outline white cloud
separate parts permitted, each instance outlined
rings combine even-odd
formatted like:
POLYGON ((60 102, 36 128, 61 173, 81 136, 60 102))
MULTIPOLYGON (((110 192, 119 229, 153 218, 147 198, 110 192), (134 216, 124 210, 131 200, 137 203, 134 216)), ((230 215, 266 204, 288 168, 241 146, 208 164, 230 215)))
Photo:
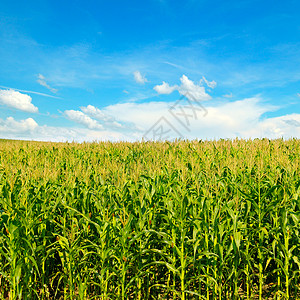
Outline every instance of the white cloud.
POLYGON ((141 72, 137 70, 137 71, 134 72, 133 75, 134 73, 134 78, 137 83, 142 84, 143 84, 148 81, 145 76, 144 76, 140 73, 141 72))
POLYGON ((9 117, 5 120, 0 119, 0 130, 1 134, 6 133, 4 134, 15 133, 22 133, 31 132, 35 130, 38 126, 38 124, 32 118, 28 118, 24 120, 18 121, 14 120, 14 118, 13 117, 9 117))
POLYGON ((72 141, 79 142, 107 141, 135 141, 134 135, 128 135, 114 131, 110 130, 103 130, 101 131, 97 130, 93 130, 86 128, 75 128, 77 127, 71 128, 60 127, 46 126, 39 126, 34 135, 36 140, 45 141, 50 141, 63 142, 67 141, 72 142, 72 141))
POLYGON ((107 106, 104 111, 113 116, 120 122, 123 123, 133 123, 137 129, 141 131, 142 134, 146 129, 154 124, 160 116, 168 113, 169 103, 163 102, 156 102, 140 103, 129 102, 107 106))
POLYGON ((202 86, 196 84, 185 75, 184 75, 180 78, 181 84, 178 89, 179 93, 182 95, 186 96, 189 100, 194 101, 201 101, 210 100, 211 98, 211 96, 205 92, 205 88, 202 86))
POLYGON ((297 96, 300 97, 300 93, 297 93, 297 96))
POLYGON ((91 118, 82 112, 80 111, 70 110, 66 110, 64 113, 64 114, 68 119, 73 121, 79 124, 81 124, 85 126, 90 129, 92 129, 103 130, 103 126, 100 124, 95 120, 91 118))
POLYGON ((52 92, 55 93, 58 91, 57 89, 53 88, 47 84, 46 79, 42 74, 39 74, 38 77, 37 81, 40 85, 45 87, 52 92))
MULTIPOLYGON (((162 85, 157 85, 153 88, 160 94, 169 94, 176 90, 182 95, 188 98, 189 100, 194 101, 201 101, 210 100, 211 96, 210 95, 206 93, 205 88, 201 85, 196 84, 185 75, 182 75, 181 79, 180 77, 181 85, 179 86, 175 85, 173 86, 169 86, 169 84, 163 81, 162 85)), ((205 80, 209 85, 214 87, 216 83, 214 81, 210 82, 209 82, 203 77, 205 80)), ((200 83, 201 84, 201 80, 200 83)))
POLYGON ((204 115, 203 111, 196 111, 196 119, 193 115, 191 108, 186 100, 179 104, 189 120, 189 124, 185 123, 185 119, 182 114, 176 116, 182 123, 179 122, 174 116, 170 114, 169 107, 174 103, 159 102, 137 103, 125 103, 107 106, 101 110, 92 106, 87 106, 84 110, 89 113, 93 112, 95 117, 101 111, 100 116, 110 116, 112 121, 101 124, 81 111, 70 110, 63 113, 67 118, 85 126, 87 128, 80 128, 74 127, 70 128, 46 126, 39 126, 33 119, 29 118, 25 120, 17 121, 10 117, 5 120, 0 120, 0 133, 3 138, 29 139, 49 141, 98 141, 102 140, 119 141, 123 140, 132 141, 141 140, 145 133, 159 120, 163 117, 171 124, 176 131, 174 137, 180 138, 180 134, 185 139, 197 139, 242 138, 260 138, 264 137, 271 138, 288 138, 293 137, 300 138, 300 114, 292 114, 275 117, 264 117, 264 113, 276 110, 278 108, 267 104, 260 97, 254 97, 231 102, 205 105, 208 114, 204 115), (134 125, 121 128, 113 127, 111 125, 116 119, 119 124, 132 124, 134 125), (186 127, 182 126, 183 122, 186 127))
POLYGON ((209 81, 203 76, 201 80, 200 79, 200 84, 204 83, 203 82, 210 88, 214 89, 216 87, 217 83, 213 80, 214 81, 209 81))
MULTIPOLYGON (((60 97, 55 96, 47 94, 34 91, 24 90, 13 88, 13 90, 26 93, 32 94, 36 94, 38 95, 52 98, 61 99, 60 97)), ((11 89, 12 89, 12 88, 4 86, 1 86, 0 84, 0 88, 11 89)))
POLYGON ((271 139, 274 138, 278 138, 282 137, 287 138, 291 138, 293 137, 300 138, 300 114, 291 114, 287 115, 266 119, 257 123, 255 127, 251 128, 243 133, 247 137, 266 137, 271 139))
MULTIPOLYGON (((124 131, 130 139, 140 140, 144 135, 162 116, 173 126, 177 132, 174 132, 175 136, 179 138, 178 132, 186 139, 206 139, 233 138, 237 137, 244 138, 253 138, 260 137, 279 138, 300 137, 300 114, 287 115, 273 118, 262 118, 265 113, 279 108, 265 103, 260 97, 253 97, 236 101, 203 106, 207 112, 206 116, 203 110, 196 111, 196 119, 193 115, 193 111, 186 101, 182 100, 181 107, 188 116, 189 122, 188 126, 183 115, 175 115, 181 120, 181 124, 170 112, 169 109, 173 103, 159 102, 137 103, 121 103, 105 107, 101 111, 104 115, 108 115, 122 124, 134 124, 131 129, 124 131), (186 127, 182 126, 183 122, 186 127)), ((193 102, 196 108, 198 103, 193 102)))
POLYGON ((96 119, 97 120, 104 122, 105 126, 108 127, 112 127, 123 128, 124 126, 115 120, 115 118, 102 111, 98 108, 91 105, 86 106, 88 107, 81 107, 81 110, 86 114, 91 117, 96 119))
POLYGON ((289 125, 297 127, 300 127, 300 120, 296 120, 295 118, 290 118, 292 119, 285 119, 284 122, 289 125))
POLYGON ((228 98, 232 98, 233 96, 233 94, 231 93, 229 94, 222 95, 224 96, 222 97, 228 98))
MULTIPOLYGON (((192 110, 182 102, 182 106, 185 110, 185 113, 190 114, 188 127, 183 116, 177 116, 187 127, 181 126, 183 125, 171 115, 168 109, 173 104, 162 102, 136 103, 128 103, 118 104, 106 107, 104 110, 122 122, 132 121, 137 127, 141 129, 141 132, 136 134, 141 138, 162 116, 186 139, 208 139, 231 138, 239 137, 242 138, 260 138, 264 137, 275 138, 279 138, 300 137, 300 118, 300 114, 288 115, 275 118, 263 118, 264 113, 276 110, 278 108, 264 103, 259 97, 254 97, 241 100, 209 106, 205 105, 207 113, 204 117, 204 111, 197 111, 197 118, 192 118, 192 110)), ((176 132, 175 137, 180 137, 176 132)))
POLYGON ((125 124, 122 124, 115 119, 114 117, 103 111, 98 108, 91 105, 86 106, 88 107, 80 107, 81 111, 71 110, 67 110, 63 113, 68 119, 85 126, 90 129, 99 130, 109 129, 112 130, 129 130, 131 131, 137 129, 129 123, 125 124))
POLYGON ((156 85, 154 88, 155 91, 159 94, 170 94, 178 88, 175 84, 175 86, 171 86, 167 83, 163 81, 164 82, 160 85, 156 85))
POLYGON ((34 113, 38 112, 38 108, 36 107, 31 103, 32 99, 29 95, 23 94, 17 91, 11 89, 9 90, 0 90, 0 104, 2 104, 12 108, 15 108, 19 110, 27 112, 34 113))
POLYGON ((101 131, 92 129, 84 128, 76 128, 57 127, 44 125, 40 126, 31 118, 19 121, 13 120, 15 119, 11 117, 9 117, 5 120, 0 119, 0 133, 2 138, 12 139, 29 140, 46 141, 63 142, 67 141, 71 142, 73 141, 80 142, 89 141, 87 142, 100 141, 135 141, 137 137, 134 133, 129 135, 122 133, 117 132, 110 130, 103 130, 101 131))
POLYGON ((88 107, 81 107, 81 109, 85 114, 89 115, 89 116, 101 121, 112 121, 115 119, 111 117, 104 113, 99 109, 91 105, 86 106, 88 107))

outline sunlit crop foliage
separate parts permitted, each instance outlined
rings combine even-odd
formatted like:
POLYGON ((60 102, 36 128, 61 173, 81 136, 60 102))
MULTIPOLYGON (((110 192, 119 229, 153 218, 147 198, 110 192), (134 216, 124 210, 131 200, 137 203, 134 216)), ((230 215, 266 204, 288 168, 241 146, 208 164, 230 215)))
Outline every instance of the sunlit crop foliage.
POLYGON ((47 143, 0 140, 0 299, 245 299, 299 299, 300 241, 300 141, 295 139, 287 140, 241 140, 156 142, 130 143, 47 143))

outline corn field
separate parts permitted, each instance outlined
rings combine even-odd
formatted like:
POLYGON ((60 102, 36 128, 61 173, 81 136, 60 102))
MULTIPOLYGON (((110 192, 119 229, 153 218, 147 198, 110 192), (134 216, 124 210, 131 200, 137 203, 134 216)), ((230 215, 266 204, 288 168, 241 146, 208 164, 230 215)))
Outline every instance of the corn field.
POLYGON ((300 141, 296 139, 285 140, 271 140, 265 139, 237 140, 121 143, 49 143, 1 140, 0 148, 0 299, 209 299, 300 299, 300 141))

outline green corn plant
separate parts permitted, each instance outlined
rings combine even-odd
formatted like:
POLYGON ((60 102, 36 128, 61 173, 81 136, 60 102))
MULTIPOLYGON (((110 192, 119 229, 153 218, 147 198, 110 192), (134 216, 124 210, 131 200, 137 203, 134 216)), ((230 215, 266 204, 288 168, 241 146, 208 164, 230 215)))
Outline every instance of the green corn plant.
POLYGON ((152 142, 132 143, 49 143, 18 141, 0 141, 0 297, 15 299, 131 299, 248 299, 257 298, 295 299, 299 298, 299 197, 299 140, 242 140, 152 142))

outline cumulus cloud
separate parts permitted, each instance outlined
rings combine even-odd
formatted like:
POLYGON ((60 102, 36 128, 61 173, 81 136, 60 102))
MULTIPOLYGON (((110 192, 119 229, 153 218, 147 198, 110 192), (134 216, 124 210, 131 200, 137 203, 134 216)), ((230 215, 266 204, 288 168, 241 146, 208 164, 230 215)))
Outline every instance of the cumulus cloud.
POLYGON ((129 135, 111 130, 100 130, 102 131, 92 129, 84 128, 75 128, 77 127, 69 128, 63 127, 45 126, 45 125, 39 127, 35 134, 35 140, 46 141, 63 142, 67 141, 72 142, 72 141, 79 142, 84 142, 107 141, 115 141, 113 142, 122 141, 134 141, 136 140, 134 135, 129 135))
POLYGON ((57 89, 53 88, 47 84, 46 79, 42 74, 38 74, 38 78, 37 81, 40 85, 45 87, 52 92, 55 93, 58 91, 57 89))
MULTIPOLYGON (((175 117, 170 113, 169 109, 172 104, 161 102, 137 103, 125 103, 109 106, 105 110, 122 122, 130 121, 143 130, 140 134, 140 138, 162 118, 172 125, 172 127, 163 127, 174 132, 174 137, 178 138, 183 137, 187 139, 208 139, 231 138, 239 137, 242 138, 260 138, 264 137, 275 138, 279 138, 300 137, 300 114, 290 115, 286 115, 275 118, 264 118, 265 113, 279 109, 277 107, 266 104, 260 97, 253 97, 236 101, 212 105, 205 105, 206 114, 201 110, 196 111, 196 118, 188 103, 180 103, 180 109, 175 117), (185 121, 188 117, 188 123, 185 121)), ((161 124, 161 128, 166 125, 166 122, 161 124)))
POLYGON ((123 127, 123 125, 116 121, 115 118, 109 115, 98 108, 91 105, 86 106, 88 107, 81 107, 81 110, 86 114, 91 117, 96 119, 97 120, 104 122, 106 126, 111 126, 121 128, 123 127))
MULTIPOLYGON (((124 126, 124 130, 119 131, 116 127, 109 131, 121 137, 130 140, 141 140, 150 129, 157 125, 157 130, 170 130, 173 138, 198 139, 208 139, 231 138, 239 137, 242 138, 260 138, 264 137, 273 138, 281 138, 300 137, 300 114, 295 114, 269 118, 264 117, 265 113, 276 110, 279 108, 266 103, 259 97, 253 97, 240 100, 210 105, 202 105, 200 110, 194 110, 199 103, 192 102, 182 99, 178 105, 178 110, 171 114, 170 108, 174 103, 159 102, 137 103, 121 103, 105 107, 101 110, 93 106, 82 107, 82 114, 75 114, 81 118, 84 113, 98 120, 105 120, 103 126, 107 131, 109 122, 116 120, 121 124, 134 124, 134 126, 124 126), (204 113, 203 108, 208 112, 204 113), (193 108, 190 103, 194 104, 193 108)), ((89 122, 84 121, 86 125, 89 122)))
POLYGON ((9 107, 18 109, 19 110, 27 112, 34 113, 38 112, 38 108, 31 103, 32 99, 29 95, 21 93, 17 91, 10 89, 8 90, 0 90, 0 104, 5 105, 9 107))
POLYGON ((31 117, 27 119, 18 121, 11 117, 9 117, 5 120, 0 119, 0 129, 1 137, 9 139, 32 140, 43 141, 64 142, 68 141, 70 142, 74 141, 79 142, 89 141, 87 142, 100 141, 136 141, 136 134, 130 134, 130 135, 110 130, 103 130, 101 131, 92 129, 84 128, 78 128, 74 127, 72 128, 49 126, 45 125, 41 126, 36 123, 31 117))
POLYGON ((201 110, 197 110, 195 115, 190 104, 199 105, 197 103, 183 99, 179 104, 177 113, 171 114, 170 108, 174 103, 159 102, 137 103, 121 103, 105 107, 101 110, 93 106, 81 107, 82 111, 69 110, 64 112, 65 117, 77 123, 85 126, 87 128, 79 128, 75 126, 71 128, 62 127, 40 126, 31 118, 25 120, 17 121, 10 117, 5 120, 0 120, 0 133, 3 138, 13 138, 58 141, 98 141, 102 140, 119 141, 123 140, 132 141, 141 140, 144 136, 153 126, 158 124, 158 130, 173 130, 173 138, 196 139, 243 138, 260 138, 264 137, 271 138, 289 138, 293 137, 300 138, 300 114, 280 115, 276 117, 266 117, 265 113, 279 109, 268 104, 258 97, 253 97, 236 101, 225 102, 205 105, 206 114, 201 110), (126 126, 121 128, 110 126, 114 121, 126 126), (133 124, 134 126, 127 126, 127 124, 133 124), (188 119, 189 123, 184 123, 188 119))
POLYGON ((140 84, 143 84, 148 81, 145 76, 144 76, 139 72, 141 71, 136 70, 138 71, 136 71, 133 73, 135 81, 140 84))
MULTIPOLYGON (((176 90, 182 95, 186 97, 191 101, 203 101, 210 100, 211 96, 210 95, 206 93, 205 89, 200 80, 200 85, 196 84, 185 75, 181 75, 183 76, 180 79, 181 83, 179 86, 175 85, 173 86, 169 86, 169 84, 164 82, 163 83, 162 85, 157 85, 153 88, 160 94, 169 94, 176 90)), ((203 77, 205 80, 209 85, 214 87, 216 83, 214 81, 210 82, 209 82, 203 77)))
POLYGON ((100 124, 95 120, 91 118, 82 112, 80 111, 70 110, 66 110, 64 113, 64 114, 68 119, 77 123, 85 126, 90 129, 92 129, 103 130, 103 126, 100 124))
POLYGON ((175 84, 175 86, 171 86, 167 83, 163 81, 164 82, 160 85, 156 85, 154 88, 155 91, 159 94, 170 94, 178 88, 175 84))
POLYGON ((96 120, 105 121, 113 121, 114 119, 110 116, 109 116, 103 112, 98 108, 95 107, 91 105, 86 106, 88 107, 81 107, 81 109, 83 112, 91 117, 98 119, 96 120))
POLYGON ((179 93, 182 95, 186 96, 189 100, 194 101, 201 101, 210 100, 211 98, 211 96, 205 92, 205 88, 202 86, 195 84, 192 80, 188 79, 188 77, 184 75, 180 78, 181 84, 178 88, 179 93))
POLYGON ((24 119, 26 120, 16 121, 13 117, 9 117, 5 120, 0 119, 0 130, 1 134, 6 133, 22 133, 31 132, 35 130, 38 126, 34 119, 30 118, 24 119))
POLYGON ((131 130, 135 128, 130 123, 126 124, 122 124, 115 119, 114 117, 94 106, 90 105, 86 107, 80 107, 81 111, 75 110, 65 110, 64 114, 66 118, 79 124, 83 125, 87 128, 97 130, 112 129, 116 130, 123 129, 131 130))

